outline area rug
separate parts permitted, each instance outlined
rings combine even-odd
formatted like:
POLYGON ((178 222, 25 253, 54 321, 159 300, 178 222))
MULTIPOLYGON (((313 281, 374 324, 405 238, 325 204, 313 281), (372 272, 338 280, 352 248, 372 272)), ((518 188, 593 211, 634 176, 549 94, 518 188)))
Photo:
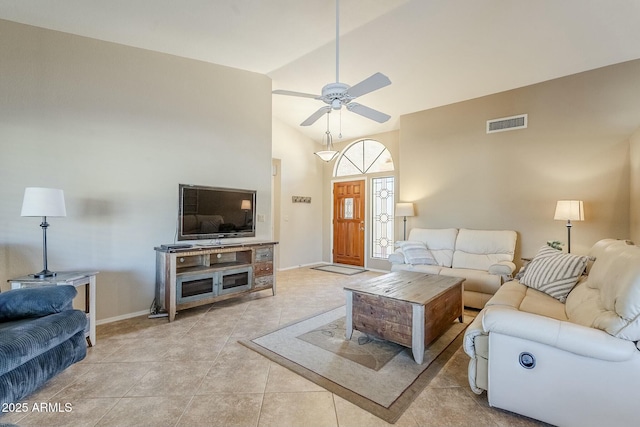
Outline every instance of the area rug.
POLYGON ((330 265, 326 265, 315 267, 310 267, 312 269, 340 274, 347 275, 352 275, 360 273, 367 271, 366 269, 359 267, 354 267, 332 264, 328 264, 330 265))
POLYGON ((374 339, 355 330, 350 341, 344 339, 345 306, 288 325, 274 331, 240 343, 364 409, 390 423, 394 423, 411 403, 428 384, 461 345, 464 331, 472 318, 465 315, 463 324, 456 320, 448 330, 425 350, 424 361, 420 366, 415 363, 410 349, 381 340, 374 339))

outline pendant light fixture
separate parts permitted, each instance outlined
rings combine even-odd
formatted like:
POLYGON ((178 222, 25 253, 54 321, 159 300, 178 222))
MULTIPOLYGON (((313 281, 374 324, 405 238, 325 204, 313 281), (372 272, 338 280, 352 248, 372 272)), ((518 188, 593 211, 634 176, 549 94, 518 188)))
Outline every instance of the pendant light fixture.
POLYGON ((323 138, 323 146, 327 146, 325 150, 316 152, 314 153, 324 161, 329 162, 335 158, 339 153, 333 149, 332 138, 329 127, 329 118, 330 110, 326 113, 327 117, 327 129, 323 138))

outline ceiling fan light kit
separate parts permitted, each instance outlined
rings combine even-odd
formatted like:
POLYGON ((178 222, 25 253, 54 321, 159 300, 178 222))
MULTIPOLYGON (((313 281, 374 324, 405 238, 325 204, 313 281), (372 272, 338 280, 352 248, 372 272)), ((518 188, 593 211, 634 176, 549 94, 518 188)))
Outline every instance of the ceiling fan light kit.
POLYGON ((326 112, 327 116, 327 129, 323 138, 323 145, 326 145, 326 150, 320 151, 313 153, 325 162, 329 162, 335 158, 339 153, 334 150, 332 142, 332 136, 330 132, 329 123, 329 116, 330 112, 330 109, 326 112))
POLYGON ((323 114, 328 113, 331 109, 340 111, 343 105, 350 111, 379 123, 383 123, 389 120, 390 116, 374 109, 356 103, 350 104, 356 98, 384 87, 391 84, 390 78, 381 73, 376 73, 352 87, 339 81, 339 0, 336 0, 336 82, 327 84, 322 88, 321 95, 317 95, 299 92, 284 90, 273 90, 273 94, 301 97, 312 98, 322 101, 328 105, 320 108, 300 124, 302 126, 309 126, 316 122, 323 114))

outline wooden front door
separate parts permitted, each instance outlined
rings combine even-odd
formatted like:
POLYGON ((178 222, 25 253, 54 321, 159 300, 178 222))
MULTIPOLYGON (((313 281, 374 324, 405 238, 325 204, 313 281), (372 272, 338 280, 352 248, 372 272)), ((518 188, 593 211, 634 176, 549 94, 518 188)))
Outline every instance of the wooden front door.
POLYGON ((333 262, 364 267, 364 243, 365 225, 364 221, 365 209, 364 180, 334 183, 333 192, 333 262))

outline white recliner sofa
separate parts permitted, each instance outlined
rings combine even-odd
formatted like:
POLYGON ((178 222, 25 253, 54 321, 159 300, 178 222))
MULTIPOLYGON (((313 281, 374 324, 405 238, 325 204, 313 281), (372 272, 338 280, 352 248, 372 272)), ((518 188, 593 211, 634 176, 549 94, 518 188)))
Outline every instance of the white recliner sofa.
POLYGON ((566 297, 566 303, 515 280, 504 284, 465 332, 464 349, 471 358, 469 366, 469 380, 472 390, 479 394, 487 389, 489 405, 561 426, 638 426, 638 411, 640 376, 640 248, 626 241, 606 239, 595 243, 589 254, 595 261, 566 297))
POLYGON ((479 230, 450 228, 446 229, 434 229, 412 228, 407 241, 398 243, 400 247, 388 258, 392 264, 391 271, 409 270, 432 274, 465 278, 463 299, 465 306, 482 309, 486 303, 500 287, 505 280, 510 280, 515 269, 513 261, 517 237, 516 231, 507 230, 479 230), (423 243, 429 255, 412 258, 405 248, 415 243, 423 243))

